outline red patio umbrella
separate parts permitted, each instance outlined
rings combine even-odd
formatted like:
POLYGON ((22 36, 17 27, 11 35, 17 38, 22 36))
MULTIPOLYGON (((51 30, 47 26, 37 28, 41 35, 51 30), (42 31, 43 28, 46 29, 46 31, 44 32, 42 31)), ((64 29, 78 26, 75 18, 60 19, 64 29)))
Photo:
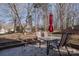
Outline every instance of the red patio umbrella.
POLYGON ((54 14, 50 13, 49 18, 49 31, 52 32, 53 32, 54 28, 53 30, 53 15, 54 14))

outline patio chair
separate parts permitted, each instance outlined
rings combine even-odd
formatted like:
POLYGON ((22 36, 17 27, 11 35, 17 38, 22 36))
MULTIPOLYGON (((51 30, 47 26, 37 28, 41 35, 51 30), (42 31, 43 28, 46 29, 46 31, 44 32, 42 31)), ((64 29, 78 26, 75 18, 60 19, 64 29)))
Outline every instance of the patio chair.
POLYGON ((62 48, 64 46, 66 48, 67 52, 68 55, 71 55, 67 47, 67 42, 68 42, 68 33, 65 32, 65 33, 62 33, 61 40, 60 41, 58 39, 56 39, 52 41, 54 43, 54 45, 52 45, 51 44, 49 45, 49 49, 51 46, 52 48, 58 49, 59 55, 61 56, 61 51, 60 51, 60 48, 62 48), (55 46, 54 46, 55 45, 55 46))
POLYGON ((41 43, 41 32, 39 31, 37 32, 36 33, 37 40, 38 42, 37 43, 40 49, 41 43))
POLYGON ((47 32, 43 32, 39 31, 37 33, 36 31, 36 36, 38 41, 39 49, 41 46, 41 44, 45 42, 43 39, 46 39, 44 38, 48 36, 47 32))

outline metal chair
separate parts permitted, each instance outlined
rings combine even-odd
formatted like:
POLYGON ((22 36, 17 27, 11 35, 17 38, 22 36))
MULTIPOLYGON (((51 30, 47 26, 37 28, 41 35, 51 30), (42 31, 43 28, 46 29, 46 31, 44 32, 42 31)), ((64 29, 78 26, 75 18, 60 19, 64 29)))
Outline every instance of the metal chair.
MULTIPOLYGON (((51 45, 52 47, 53 48, 58 49, 59 54, 61 57, 61 53, 60 48, 64 46, 66 48, 68 56, 69 55, 71 55, 67 47, 68 37, 68 33, 67 32, 63 33, 62 32, 61 40, 60 41, 56 39, 51 41, 55 44, 55 46, 50 44, 49 47, 49 49, 51 45)), ((48 51, 48 53, 49 53, 49 52, 48 51)))
POLYGON ((36 32, 37 42, 38 40, 37 44, 39 45, 39 49, 41 46, 41 31, 37 31, 39 32, 36 32))
POLYGON ((44 40, 46 36, 47 37, 48 35, 47 32, 43 32, 43 33, 40 30, 39 32, 36 32, 36 37, 37 37, 37 39, 39 42, 38 42, 39 48, 40 48, 42 43, 44 43, 46 41, 44 40), (43 35, 42 35, 43 34, 43 35))

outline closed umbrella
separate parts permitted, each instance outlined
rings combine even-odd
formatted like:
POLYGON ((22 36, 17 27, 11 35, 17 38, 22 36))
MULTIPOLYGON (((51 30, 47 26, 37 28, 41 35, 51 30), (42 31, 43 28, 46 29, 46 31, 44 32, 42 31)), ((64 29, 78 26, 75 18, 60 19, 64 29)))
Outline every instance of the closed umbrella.
POLYGON ((51 12, 49 15, 49 31, 52 32, 54 31, 53 26, 53 14, 51 12))

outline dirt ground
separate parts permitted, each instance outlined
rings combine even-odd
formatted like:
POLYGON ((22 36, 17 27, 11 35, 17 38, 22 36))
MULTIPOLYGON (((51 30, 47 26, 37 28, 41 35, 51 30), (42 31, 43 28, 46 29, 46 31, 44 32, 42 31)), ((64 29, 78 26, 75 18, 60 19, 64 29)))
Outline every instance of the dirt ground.
POLYGON ((25 33, 27 34, 19 33, 14 33, 12 34, 8 34, 0 35, 0 38, 2 38, 14 40, 22 39, 25 40, 31 38, 36 38, 35 33, 25 33))

